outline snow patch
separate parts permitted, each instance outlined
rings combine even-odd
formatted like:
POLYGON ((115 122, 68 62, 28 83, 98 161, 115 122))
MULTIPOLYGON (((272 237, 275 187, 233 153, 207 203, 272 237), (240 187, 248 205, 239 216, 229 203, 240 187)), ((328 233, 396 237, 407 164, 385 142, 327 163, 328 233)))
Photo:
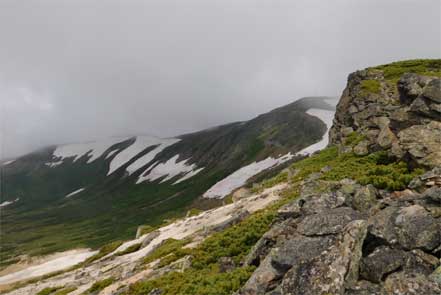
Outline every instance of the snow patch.
POLYGON ((2 162, 2 166, 5 166, 11 164, 16 161, 15 158, 14 160, 10 160, 3 163, 2 162))
MULTIPOLYGON (((197 168, 196 164, 187 165, 188 159, 178 162, 179 154, 178 154, 168 160, 167 162, 156 165, 146 176, 142 175, 137 180, 137 184, 147 180, 152 181, 156 180, 165 176, 167 176, 161 180, 161 184, 162 183, 171 179, 180 174, 185 173, 189 174, 190 173, 194 173, 190 177, 196 174, 202 170, 202 169, 193 170, 197 168)), ((148 168, 146 171, 150 170, 148 168)))
POLYGON ((86 155, 90 158, 87 161, 87 163, 91 163, 97 159, 109 148, 115 144, 122 142, 129 138, 112 137, 102 140, 83 143, 69 144, 58 146, 53 153, 53 159, 59 161, 46 163, 47 166, 51 167, 55 167, 61 164, 64 159, 69 158, 73 158, 73 162, 77 161, 77 160, 86 155))
POLYGON ((107 175, 109 175, 125 164, 137 155, 147 148, 153 146, 160 145, 148 153, 137 160, 128 167, 127 168, 128 173, 132 173, 140 168, 149 162, 160 152, 168 146, 173 144, 179 141, 181 139, 163 139, 155 137, 149 136, 137 136, 134 143, 116 155, 112 160, 109 167, 109 171, 107 175))
POLYGON ((197 169, 190 172, 189 172, 172 184, 174 185, 184 181, 194 176, 204 169, 204 167, 197 169))
POLYGON ((14 199, 16 200, 9 201, 5 201, 1 203, 0 204, 0 208, 2 208, 14 203, 18 202, 19 200, 19 198, 14 199))
POLYGON ((322 109, 311 108, 306 111, 307 114, 317 117, 326 124, 327 128, 326 132, 325 133, 320 141, 314 144, 307 147, 296 153, 296 155, 308 155, 320 150, 324 148, 328 145, 329 139, 329 131, 332 125, 335 111, 324 110, 322 109))
POLYGON ((78 189, 66 195, 65 198, 68 198, 81 192, 85 190, 85 188, 82 188, 78 189))
POLYGON ((281 157, 277 158, 270 157, 264 160, 258 162, 254 162, 248 165, 241 168, 225 178, 213 185, 208 191, 204 193, 203 197, 208 198, 223 198, 229 194, 236 189, 244 185, 248 179, 261 172, 267 169, 281 164, 293 158, 293 154, 289 153, 281 157))

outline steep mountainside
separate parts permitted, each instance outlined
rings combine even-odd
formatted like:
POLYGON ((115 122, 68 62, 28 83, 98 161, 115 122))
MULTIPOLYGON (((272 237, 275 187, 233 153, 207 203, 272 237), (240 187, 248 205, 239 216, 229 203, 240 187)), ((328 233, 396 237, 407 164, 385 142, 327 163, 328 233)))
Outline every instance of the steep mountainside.
POLYGON ((330 124, 322 121, 323 117, 332 118, 335 103, 324 98, 306 98, 257 117, 249 121, 233 123, 174 138, 164 139, 147 136, 138 136, 130 138, 112 138, 95 142, 72 144, 50 147, 5 163, 1 166, 2 174, 2 193, 0 203, 1 217, 1 263, 8 264, 17 260, 16 256, 23 254, 37 255, 80 246, 96 247, 115 239, 125 239, 132 236, 140 224, 158 225, 168 218, 185 215, 188 209, 196 207, 201 209, 220 204, 218 200, 245 183, 247 179, 264 170, 293 159, 297 153, 322 139, 330 124), (214 185, 241 168, 249 171, 242 170, 213 188, 206 196, 210 198, 205 201, 200 197, 214 185))
MULTIPOLYGON (((328 147, 326 139, 314 144, 309 150, 324 147, 320 151, 286 165, 283 170, 263 175, 257 175, 250 180, 259 182, 234 192, 228 204, 202 212, 190 212, 186 217, 159 228, 140 228, 135 239, 124 242, 113 242, 84 257, 76 257, 82 253, 67 253, 22 270, 0 276, 0 290, 8 290, 9 295, 39 294, 102 295, 192 295, 337 295, 432 295, 441 293, 441 168, 438 155, 441 138, 437 132, 441 119, 441 60, 411 60, 367 69, 351 74, 337 108, 328 147), (69 259, 79 263, 69 269, 62 266, 69 259)), ((235 171, 212 187, 209 196, 216 196, 232 183, 231 174, 240 177, 256 168, 255 164, 235 171)), ((314 107, 307 112, 318 111, 314 107)))

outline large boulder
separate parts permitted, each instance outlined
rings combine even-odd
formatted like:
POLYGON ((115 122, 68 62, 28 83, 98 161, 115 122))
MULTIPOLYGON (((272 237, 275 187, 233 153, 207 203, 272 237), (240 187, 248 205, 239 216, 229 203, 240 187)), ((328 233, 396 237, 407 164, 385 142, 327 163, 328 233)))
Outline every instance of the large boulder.
POLYGON ((328 294, 344 294, 345 288, 354 285, 358 279, 359 262, 362 255, 362 245, 367 232, 367 222, 362 220, 355 220, 347 225, 335 244, 318 256, 312 260, 297 264, 290 269, 285 275, 281 285, 282 293, 286 295, 305 295, 328 294))
POLYGON ((439 219, 435 219, 425 208, 419 205, 411 205, 413 206, 401 207, 390 206, 386 208, 369 218, 369 231, 372 235, 385 240, 391 245, 399 245, 405 249, 415 249, 420 248, 429 251, 440 245, 441 237, 440 229, 441 224, 439 219))

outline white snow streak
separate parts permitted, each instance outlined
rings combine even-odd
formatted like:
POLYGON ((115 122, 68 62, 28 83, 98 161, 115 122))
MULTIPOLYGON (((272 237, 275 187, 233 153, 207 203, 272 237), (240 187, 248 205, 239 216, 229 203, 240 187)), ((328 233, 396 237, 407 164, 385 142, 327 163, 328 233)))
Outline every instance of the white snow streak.
POLYGON ((65 198, 68 198, 81 192, 84 191, 85 188, 82 188, 78 189, 66 195, 65 198))
MULTIPOLYGON (((141 175, 137 180, 137 184, 142 182, 146 180, 153 181, 165 176, 167 176, 161 180, 161 183, 171 179, 176 176, 183 173, 189 173, 193 172, 195 174, 193 170, 197 168, 195 164, 188 165, 187 163, 189 159, 184 160, 179 162, 176 162, 180 155, 175 155, 174 157, 170 158, 167 162, 158 164, 145 176, 141 175)), ((198 172, 202 170, 198 169, 198 172)))
POLYGON ((157 147, 134 162, 130 165, 128 166, 126 170, 131 174, 137 170, 141 168, 153 160, 156 156, 158 154, 162 151, 167 147, 179 141, 179 139, 160 139, 160 141, 161 141, 157 147))
POLYGON ((184 181, 194 176, 204 169, 204 167, 197 169, 186 174, 181 178, 179 179, 175 182, 172 184, 174 185, 184 181))
POLYGON ((14 160, 10 160, 3 163, 2 162, 2 166, 5 166, 11 164, 16 161, 15 158, 14 160))
POLYGON ((313 153, 324 148, 328 145, 329 139, 329 129, 331 128, 333 121, 335 111, 324 110, 322 109, 310 108, 306 113, 313 116, 317 117, 325 123, 327 127, 327 129, 325 133, 320 141, 314 144, 307 147, 296 153, 298 155, 308 155, 313 153))
POLYGON ((248 179, 264 170, 283 163, 293 158, 293 154, 289 153, 279 158, 274 158, 270 157, 264 160, 258 162, 254 162, 249 165, 243 167, 233 173, 225 178, 218 182, 207 191, 202 197, 209 198, 222 198, 226 196, 236 189, 244 185, 248 179))
POLYGON ((5 201, 1 203, 0 204, 0 208, 5 207, 18 201, 19 201, 19 198, 14 199, 16 200, 9 201, 5 201))
POLYGON ((112 174, 115 171, 129 161, 138 154, 150 146, 159 145, 159 146, 149 153, 145 155, 130 165, 127 169, 128 173, 132 173, 146 164, 152 160, 156 154, 163 150, 166 147, 179 141, 179 139, 163 139, 155 137, 147 136, 137 136, 134 143, 116 155, 112 160, 110 164, 108 175, 112 174), (153 157, 149 154, 152 153, 153 157))

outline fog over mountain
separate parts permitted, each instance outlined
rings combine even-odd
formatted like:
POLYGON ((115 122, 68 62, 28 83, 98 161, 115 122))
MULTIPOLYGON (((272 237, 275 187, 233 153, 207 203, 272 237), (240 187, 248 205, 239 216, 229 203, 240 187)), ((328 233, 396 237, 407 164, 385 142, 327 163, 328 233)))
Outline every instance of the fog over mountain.
POLYGON ((339 96, 344 86, 347 73, 369 66, 410 58, 439 58, 441 54, 441 9, 439 0, 416 0, 260 1, 122 1, 44 1, 1 0, 0 5, 0 91, 1 143, 0 158, 11 158, 49 144, 90 140, 114 135, 153 134, 164 137, 193 131, 228 122, 247 119, 304 96, 330 95, 339 96))

